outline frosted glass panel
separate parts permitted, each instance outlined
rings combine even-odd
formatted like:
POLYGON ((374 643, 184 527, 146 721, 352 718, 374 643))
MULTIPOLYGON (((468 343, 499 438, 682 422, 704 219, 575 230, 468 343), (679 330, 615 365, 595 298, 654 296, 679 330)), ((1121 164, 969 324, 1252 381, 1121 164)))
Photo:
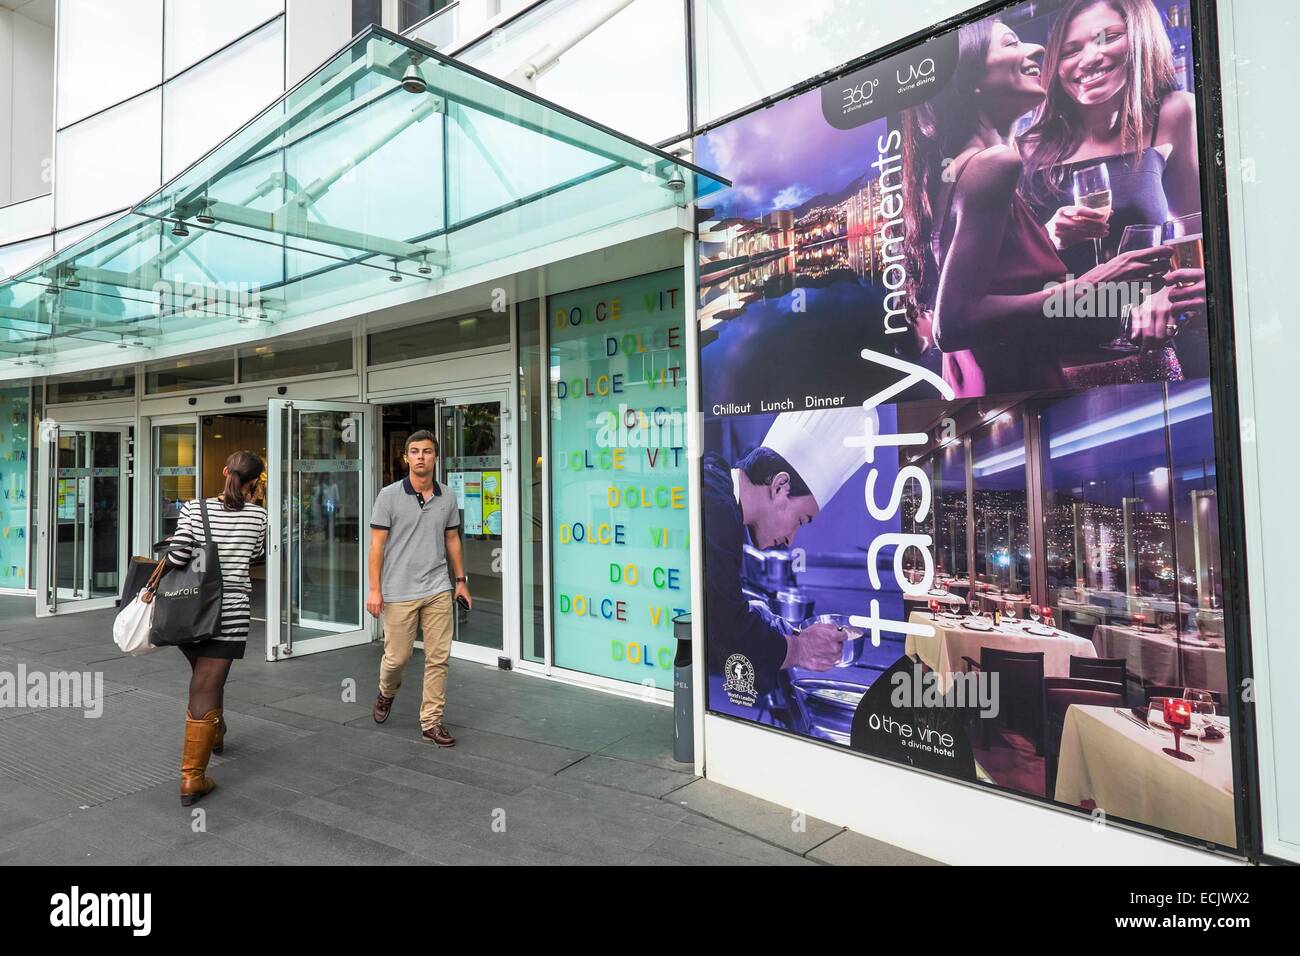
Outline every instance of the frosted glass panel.
POLYGON ((585 0, 552 0, 457 57, 464 62, 523 87, 570 110, 647 143, 657 143, 688 130, 684 5, 660 0, 636 0, 564 52, 556 63, 543 69, 532 87, 511 72, 550 44, 566 43, 573 34, 587 31, 600 7, 585 0))
POLYGON ((59 0, 57 40, 57 125, 63 127, 159 84, 162 79, 162 52, 163 0, 59 0))
POLYGON ((113 214, 55 233, 54 238, 54 250, 61 250, 91 235, 120 217, 121 213, 113 213, 113 214))
POLYGON ((53 220, 53 198, 51 193, 6 206, 0 208, 0 244, 7 244, 51 232, 53 220))
POLYGON ((39 238, 0 247, 0 277, 7 278, 18 274, 29 267, 51 255, 54 250, 51 237, 45 236, 39 238))
POLYGON ((905 3, 859 2, 840 0, 695 0, 695 26, 697 101, 697 122, 702 124, 757 101, 978 5, 972 0, 909 0, 905 3))
POLYGON ((160 183, 161 92, 154 90, 57 133, 56 157, 56 226, 60 228, 129 206, 148 196, 160 183))
POLYGON ((165 65, 167 77, 171 77, 285 10, 283 0, 166 0, 165 35, 165 65))
POLYGON ((284 41, 284 22, 281 18, 166 84, 164 88, 163 177, 170 179, 246 123, 283 92, 284 41))

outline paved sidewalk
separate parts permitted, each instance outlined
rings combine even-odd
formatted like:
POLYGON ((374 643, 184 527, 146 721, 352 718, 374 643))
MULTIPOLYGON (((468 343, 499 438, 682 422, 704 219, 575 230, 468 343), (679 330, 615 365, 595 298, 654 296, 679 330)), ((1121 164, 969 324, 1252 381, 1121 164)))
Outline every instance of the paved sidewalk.
POLYGON ((168 649, 140 658, 124 657, 111 642, 112 612, 86 612, 37 622, 30 598, 0 597, 0 674, 88 670, 103 674, 103 716, 88 720, 80 710, 0 706, 0 864, 912 864, 933 862, 812 818, 797 831, 790 811, 695 777, 672 759, 670 709, 458 660, 450 666, 448 722, 459 743, 441 751, 418 738, 419 653, 386 725, 376 727, 370 716, 381 649, 375 644, 271 664, 251 656, 234 664, 226 693, 227 747, 208 768, 219 788, 192 808, 180 807, 177 786, 189 668, 181 653, 168 649))

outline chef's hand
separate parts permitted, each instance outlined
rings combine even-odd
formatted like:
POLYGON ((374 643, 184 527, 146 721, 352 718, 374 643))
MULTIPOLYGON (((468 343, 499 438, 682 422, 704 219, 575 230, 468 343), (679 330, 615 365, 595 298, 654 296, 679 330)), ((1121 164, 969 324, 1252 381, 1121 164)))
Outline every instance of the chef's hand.
POLYGON ((790 636, 788 653, 783 668, 797 667, 818 671, 825 671, 834 666, 841 658, 843 643, 848 633, 832 624, 818 623, 805 628, 800 632, 790 636))

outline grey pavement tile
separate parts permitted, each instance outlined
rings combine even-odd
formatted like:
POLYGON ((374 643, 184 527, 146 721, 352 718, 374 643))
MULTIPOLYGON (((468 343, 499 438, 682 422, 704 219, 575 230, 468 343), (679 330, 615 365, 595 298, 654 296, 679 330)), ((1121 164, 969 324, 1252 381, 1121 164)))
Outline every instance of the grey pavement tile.
POLYGON ((401 763, 432 748, 420 737, 418 727, 410 728, 405 735, 394 735, 379 733, 380 727, 370 719, 365 723, 339 725, 330 723, 313 736, 313 742, 384 762, 401 763))
MULTIPOLYGON (((299 729, 310 731, 316 731, 324 728, 338 726, 333 721, 329 721, 319 718, 266 706, 245 706, 238 708, 245 715, 299 729)), ((227 722, 230 723, 230 717, 227 715, 227 722)))
POLYGON ((529 779, 530 774, 544 776, 536 772, 524 771, 514 768, 515 772, 507 774, 481 764, 476 766, 470 761, 455 758, 439 759, 442 755, 415 757, 404 762, 400 766, 455 782, 461 783, 492 793, 506 795, 517 794, 528 788, 534 781, 529 779))
POLYGON ((9 834, 15 834, 30 827, 40 824, 51 818, 31 813, 20 807, 14 806, 0 800, 0 837, 9 834))
POLYGON ((438 818, 422 808, 412 807, 407 819, 401 821, 358 810, 333 800, 328 795, 318 798, 306 798, 294 808, 295 812, 362 837, 382 843, 432 862, 447 865, 511 865, 518 861, 491 848, 466 844, 448 835, 438 818))
POLYGON ((485 819, 507 799, 505 795, 472 784, 403 767, 387 767, 370 775, 371 778, 415 790, 435 798, 440 811, 448 815, 473 817, 477 819, 485 819))
POLYGON ((294 865, 420 865, 429 863, 412 854, 299 814, 292 810, 284 810, 266 818, 239 827, 222 838, 231 843, 270 857, 280 863, 294 865))
MULTIPOLYGON (((45 820, 53 819, 81 806, 83 802, 71 796, 51 792, 43 788, 39 779, 19 779, 0 772, 0 803, 45 820)), ((13 768, 8 768, 11 773, 15 772, 13 768)))
POLYGON ((655 797, 662 797, 688 784, 694 779, 691 774, 644 765, 597 754, 593 754, 561 771, 559 775, 580 779, 614 788, 655 797))
POLYGON ((680 822, 648 848, 649 852, 682 862, 711 865, 815 865, 800 855, 772 845, 746 833, 696 826, 688 822, 680 822))
POLYGON ((277 787, 304 795, 319 794, 334 788, 347 781, 364 775, 360 772, 340 770, 317 762, 306 765, 300 762, 261 760, 260 755, 232 761, 223 767, 212 769, 212 775, 220 787, 231 789, 254 785, 259 781, 269 781, 277 787))
POLYGON ((350 703, 340 700, 337 688, 329 691, 315 691, 288 697, 268 703, 271 708, 293 712, 328 720, 341 724, 364 715, 370 711, 370 704, 350 703))
POLYGON ((723 824, 698 815, 669 801, 613 788, 558 773, 540 782, 536 786, 592 801, 596 805, 617 807, 622 810, 633 810, 638 813, 657 817, 674 822, 688 820, 701 826, 730 829, 723 824))
POLYGON ((181 847, 170 847, 160 850, 153 850, 134 861, 134 865, 202 866, 222 866, 226 865, 245 866, 275 864, 277 860, 253 849, 227 841, 218 836, 210 835, 204 840, 181 847))
POLYGON ((111 861, 113 852, 87 842, 78 835, 56 828, 52 828, 43 832, 36 838, 8 848, 0 841, 0 866, 17 865, 67 866, 74 865, 87 865, 111 861))
POLYGON ((601 748, 599 753, 652 766, 689 773, 693 773, 693 764, 677 762, 673 757, 673 739, 671 723, 665 732, 657 727, 647 730, 637 730, 601 748))
POLYGON ((807 853, 809 859, 837 866, 938 866, 940 862, 861 834, 845 830, 807 853))
POLYGON ((786 848, 802 855, 844 829, 804 814, 796 817, 795 811, 704 779, 699 779, 672 793, 665 798, 699 813, 725 823, 743 832, 755 834, 769 842, 786 848))

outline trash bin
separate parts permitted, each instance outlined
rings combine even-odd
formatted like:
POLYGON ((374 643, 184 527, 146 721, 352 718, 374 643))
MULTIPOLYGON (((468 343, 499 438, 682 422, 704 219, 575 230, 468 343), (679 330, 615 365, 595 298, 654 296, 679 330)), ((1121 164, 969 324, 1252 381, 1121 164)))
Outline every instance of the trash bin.
POLYGON ((694 764, 693 728, 693 701, 692 636, 691 613, 684 613, 673 618, 674 636, 678 642, 674 665, 674 732, 673 755, 675 761, 694 764))

